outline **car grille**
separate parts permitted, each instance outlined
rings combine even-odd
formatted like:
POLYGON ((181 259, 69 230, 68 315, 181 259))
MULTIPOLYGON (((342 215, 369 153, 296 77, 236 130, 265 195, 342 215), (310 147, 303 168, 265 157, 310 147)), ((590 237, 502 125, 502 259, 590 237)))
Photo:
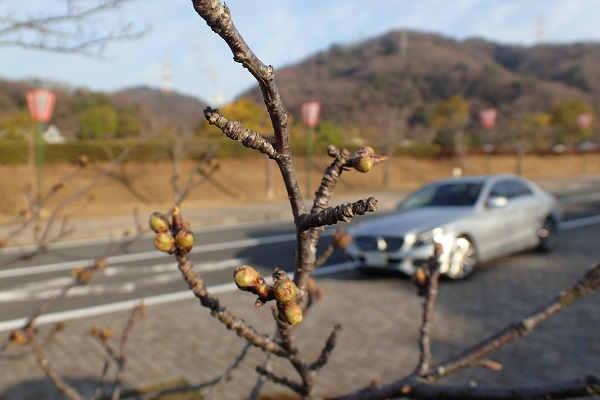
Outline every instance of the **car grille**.
POLYGON ((384 237, 380 236, 376 237, 370 236, 358 236, 354 238, 355 245, 362 251, 376 251, 376 250, 388 252, 394 252, 398 251, 401 247, 403 243, 403 238, 391 237, 384 237), (382 250, 382 243, 384 248, 382 250))

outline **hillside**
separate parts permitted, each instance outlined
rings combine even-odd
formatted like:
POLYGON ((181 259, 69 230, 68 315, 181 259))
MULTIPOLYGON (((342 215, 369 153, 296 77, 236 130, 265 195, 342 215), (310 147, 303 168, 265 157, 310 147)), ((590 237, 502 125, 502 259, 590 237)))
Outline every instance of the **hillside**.
POLYGON ((127 117, 131 120, 140 125, 142 133, 153 132, 166 128, 185 134, 194 130, 203 119, 202 110, 207 104, 199 99, 173 92, 164 94, 161 90, 147 87, 137 87, 125 89, 112 93, 95 92, 84 88, 73 88, 61 83, 38 81, 11 81, 0 79, 0 131, 7 128, 1 125, 8 125, 23 122, 29 122, 29 118, 17 116, 28 116, 25 92, 41 87, 53 90, 56 94, 57 98, 52 121, 60 130, 64 136, 71 139, 81 137, 81 121, 83 113, 89 108, 100 105, 107 105, 116 112, 119 118, 127 117))
MULTIPOLYGON (((498 129, 506 131, 515 129, 508 124, 506 116, 546 112, 555 104, 576 100, 590 104, 596 115, 600 115, 600 43, 546 44, 528 47, 500 44, 479 39, 457 40, 434 34, 412 31, 393 31, 379 37, 349 45, 335 45, 300 62, 277 70, 276 79, 285 106, 296 121, 301 121, 300 104, 306 101, 322 102, 321 121, 333 122, 337 127, 353 129, 377 144, 385 140, 383 133, 393 130, 401 132, 402 138, 420 138, 433 135, 430 126, 433 107, 454 95, 462 95, 470 105, 471 121, 468 130, 475 132, 479 129, 478 112, 485 107, 499 108, 498 129)), ((0 79, 0 132, 27 120, 23 115, 26 109, 25 92, 34 87, 51 85, 58 95, 53 121, 67 138, 87 137, 81 124, 86 111, 97 106, 107 106, 115 112, 119 125, 109 136, 124 137, 157 132, 166 128, 181 134, 191 133, 203 120, 201 111, 205 105, 203 101, 176 93, 166 94, 159 90, 145 87, 129 88, 113 93, 99 93, 50 82, 12 82, 0 79), (20 112, 22 119, 10 119, 20 112)), ((257 87, 239 96, 262 103, 260 92, 257 87)), ((512 140, 506 135, 498 135, 508 141, 512 140)), ((600 136, 595 124, 596 139, 600 136)))
MULTIPOLYGON (((456 94, 461 95, 469 102, 473 121, 477 121, 477 111, 490 106, 499 108, 501 114, 547 111, 553 104, 568 100, 583 100, 597 107, 600 103, 600 44, 593 43, 560 45, 547 44, 530 47, 504 45, 477 39, 460 41, 433 34, 410 31, 394 31, 380 37, 357 44, 344 46, 336 45, 297 64, 276 70, 276 79, 285 104, 291 114, 300 119, 300 103, 311 100, 322 102, 321 120, 333 121, 337 124, 358 126, 363 130, 383 131, 389 127, 391 116, 400 113, 402 118, 410 122, 411 128, 416 129, 424 117, 429 107, 456 94)), ((257 87, 242 95, 257 100, 260 93, 257 87)))
POLYGON ((174 92, 166 94, 159 90, 147 87, 135 87, 111 93, 111 97, 116 105, 127 107, 135 107, 141 120, 149 127, 168 127, 177 132, 187 133, 195 129, 204 119, 202 111, 206 106, 206 103, 196 98, 174 92))

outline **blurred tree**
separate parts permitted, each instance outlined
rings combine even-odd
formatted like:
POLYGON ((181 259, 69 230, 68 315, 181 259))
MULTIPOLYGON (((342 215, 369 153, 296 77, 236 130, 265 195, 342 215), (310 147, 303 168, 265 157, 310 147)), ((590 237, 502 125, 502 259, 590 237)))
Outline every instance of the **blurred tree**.
POLYGON ((99 105, 86 108, 81 115, 81 139, 111 138, 116 134, 119 121, 117 111, 111 105, 99 105))
POLYGON ((586 102, 582 101, 566 101, 553 106, 550 111, 550 124, 555 129, 557 142, 565 144, 573 144, 577 142, 591 137, 592 127, 582 128, 578 125, 578 115, 583 114, 594 114, 592 106, 586 102))
POLYGON ((117 127, 115 132, 115 136, 119 138, 132 137, 138 137, 142 135, 143 129, 142 123, 134 111, 126 110, 121 110, 118 114, 118 122, 117 127))
POLYGON ((464 127, 469 120, 470 116, 469 110, 470 108, 469 104, 463 96, 459 95, 455 95, 444 101, 438 104, 435 111, 435 115, 433 121, 433 125, 436 127, 446 126, 452 128, 464 127))
POLYGON ((3 137, 11 139, 25 139, 27 135, 32 132, 36 132, 36 123, 31 118, 27 111, 23 111, 18 113, 12 114, 0 119, 0 137, 3 137))
POLYGON ((470 118, 470 108, 469 104, 463 96, 459 95, 455 95, 437 105, 433 124, 440 129, 436 143, 443 147, 448 146, 448 142, 447 138, 451 136, 455 155, 457 161, 457 165, 461 170, 465 170, 466 158, 466 147, 464 129, 470 118))
POLYGON ((409 119, 409 126, 412 127, 419 125, 421 125, 426 128, 430 128, 434 126, 436 115, 436 107, 429 103, 425 103, 415 108, 415 109, 412 115, 409 119))
POLYGON ((549 136, 551 116, 546 113, 519 113, 511 115, 508 120, 509 131, 507 138, 514 147, 517 155, 517 159, 516 174, 523 174, 524 157, 527 150, 547 150, 552 144, 549 136))
POLYGON ((99 0, 91 2, 84 0, 61 0, 53 2, 51 7, 39 7, 36 2, 29 0, 22 0, 8 4, 0 3, 0 13, 3 17, 0 21, 0 46, 10 46, 66 53, 75 53, 99 56, 107 44, 118 41, 137 39, 147 32, 148 28, 138 28, 130 22, 117 24, 114 15, 117 9, 124 4, 133 0, 99 0), (44 11, 49 9, 53 11, 44 11))
POLYGON ((316 129, 316 134, 317 138, 316 145, 319 146, 325 147, 330 144, 334 144, 342 146, 350 139, 346 133, 332 121, 322 121, 316 129))

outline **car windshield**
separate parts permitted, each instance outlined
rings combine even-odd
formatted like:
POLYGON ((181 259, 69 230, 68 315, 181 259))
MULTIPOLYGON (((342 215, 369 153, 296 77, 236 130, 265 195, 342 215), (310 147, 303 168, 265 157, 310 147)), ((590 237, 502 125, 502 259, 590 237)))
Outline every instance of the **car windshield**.
POLYGON ((398 210, 404 210, 412 208, 430 206, 473 206, 476 202, 481 190, 483 186, 483 182, 449 182, 440 184, 428 185, 411 194, 398 205, 398 210))

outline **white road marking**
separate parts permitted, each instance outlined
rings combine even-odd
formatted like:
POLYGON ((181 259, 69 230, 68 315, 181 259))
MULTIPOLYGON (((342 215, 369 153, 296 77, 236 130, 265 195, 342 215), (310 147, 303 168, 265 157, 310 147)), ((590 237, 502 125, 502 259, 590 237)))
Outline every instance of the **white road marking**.
POLYGON ((566 221, 561 222, 559 226, 561 230, 568 230, 582 227, 596 224, 600 223, 600 215, 595 215, 597 216, 593 216, 582 218, 566 221))
MULTIPOLYGON (((147 306, 163 304, 184 300, 190 300, 194 298, 193 293, 189 290, 138 299, 124 301, 67 311, 45 314, 36 319, 36 326, 90 317, 131 310, 134 306, 142 302, 147 306)), ((315 276, 320 276, 352 269, 351 263, 342 263, 328 266, 317 269, 314 273, 315 276)), ((18 329, 22 327, 26 322, 26 318, 20 318, 7 321, 0 322, 0 332, 18 329)), ((229 292, 237 289, 234 283, 227 283, 208 287, 209 292, 214 295, 229 292)))
MULTIPOLYGON (((284 234, 259 238, 244 239, 235 241, 220 243, 200 245, 195 246, 193 252, 195 254, 248 247, 253 246, 286 242, 295 240, 296 234, 284 234)), ((22 276, 61 271, 70 270, 78 266, 90 265, 91 260, 78 260, 74 261, 28 267, 9 269, 0 271, 0 279, 22 276)), ((160 258, 173 260, 172 256, 165 255, 156 250, 148 252, 120 255, 106 258, 107 265, 137 261, 154 260, 160 258)))
MULTIPOLYGON (((99 276, 103 275, 109 277, 120 276, 121 280, 117 282, 92 283, 82 286, 73 287, 66 294, 67 298, 95 295, 103 295, 132 293, 145 287, 149 287, 181 281, 181 274, 174 263, 132 268, 125 266, 114 266, 98 272, 99 276), (135 280, 124 281, 129 274, 135 280), (135 279, 143 275, 143 279, 135 279)), ((0 292, 0 303, 20 301, 43 300, 51 297, 60 292, 63 287, 71 282, 72 278, 65 276, 21 284, 10 289, 0 292)), ((237 258, 222 261, 201 263, 197 267, 199 271, 204 272, 231 268, 246 263, 246 259, 237 258)))
POLYGON ((566 205, 581 204, 589 202, 600 201, 600 193, 588 193, 586 194, 581 194, 573 195, 566 197, 560 199, 559 201, 561 205, 566 205))
MULTIPOLYGON (((93 245, 109 244, 128 239, 130 236, 123 235, 119 237, 88 238, 62 241, 49 244, 47 249, 52 250, 70 248, 75 248, 93 245)), ((229 231, 239 229, 270 226, 275 225, 279 225, 285 222, 290 222, 290 219, 275 219, 271 220, 238 223, 200 227, 194 230, 196 232, 214 232, 229 231)), ((37 245, 24 245, 18 246, 2 248, 1 255, 14 255, 37 250, 37 245)), ((141 235, 141 239, 153 237, 153 233, 149 231, 141 235)))

